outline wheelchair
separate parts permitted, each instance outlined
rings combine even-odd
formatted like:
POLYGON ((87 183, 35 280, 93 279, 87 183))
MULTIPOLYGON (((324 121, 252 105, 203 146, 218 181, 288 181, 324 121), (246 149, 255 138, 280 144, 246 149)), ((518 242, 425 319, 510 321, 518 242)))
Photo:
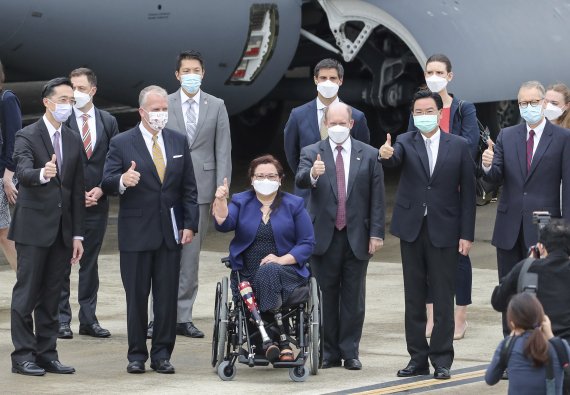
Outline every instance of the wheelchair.
MULTIPOLYGON (((322 366, 324 342, 323 337, 323 323, 321 302, 322 298, 321 293, 315 278, 311 277, 308 285, 298 287, 280 309, 284 331, 287 341, 299 351, 293 361, 270 361, 263 355, 255 354, 261 335, 259 328, 252 329, 248 323, 251 314, 240 296, 235 302, 230 294, 229 277, 224 277, 216 285, 211 363, 221 380, 227 381, 233 380, 236 374, 236 361, 250 367, 259 366, 267 366, 271 363, 274 368, 288 368, 290 378, 296 382, 304 382, 309 374, 316 375, 322 366)), ((266 332, 276 332, 278 324, 276 320, 267 322, 263 321, 266 332)), ((229 257, 221 260, 230 269, 229 257)), ((239 273, 235 272, 240 283, 239 273)))

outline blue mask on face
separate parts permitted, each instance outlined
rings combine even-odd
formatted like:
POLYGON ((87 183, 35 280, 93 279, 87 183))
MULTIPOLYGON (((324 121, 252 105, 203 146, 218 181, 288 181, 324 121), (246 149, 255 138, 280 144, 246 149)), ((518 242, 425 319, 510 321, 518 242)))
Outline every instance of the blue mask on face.
POLYGON ((526 108, 519 107, 521 117, 528 123, 526 124, 532 125, 536 124, 542 119, 543 113, 543 109, 541 104, 534 107, 529 104, 526 108))
POLYGON ((185 75, 181 75, 181 84, 182 88, 188 92, 188 93, 193 94, 197 93, 200 88, 202 79, 201 75, 197 74, 183 74, 185 75))
POLYGON ((438 126, 438 122, 437 115, 433 114, 434 115, 414 115, 413 117, 414 121, 414 125, 423 133, 428 133, 434 130, 438 126))

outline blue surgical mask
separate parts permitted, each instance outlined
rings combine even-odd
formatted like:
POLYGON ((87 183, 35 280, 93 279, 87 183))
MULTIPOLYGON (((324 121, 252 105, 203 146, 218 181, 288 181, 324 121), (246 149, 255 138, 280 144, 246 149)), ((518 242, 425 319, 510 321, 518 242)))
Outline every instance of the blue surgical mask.
POLYGON ((182 88, 188 92, 188 93, 193 94, 197 93, 200 88, 202 79, 202 76, 198 74, 183 74, 185 75, 181 75, 181 84, 182 88))
POLYGON ((532 125, 537 124, 542 119, 543 115, 543 108, 541 104, 534 107, 529 104, 526 108, 519 107, 521 117, 525 120, 527 124, 532 125))
POLYGON ((432 115, 414 115, 413 117, 414 121, 414 125, 423 133, 428 133, 433 131, 438 125, 437 113, 432 115))
POLYGON ((57 122, 62 123, 66 121, 68 119, 72 112, 72 105, 68 103, 56 103, 49 99, 48 100, 54 104, 55 104, 55 108, 54 111, 49 110, 52 114, 54 118, 57 122))

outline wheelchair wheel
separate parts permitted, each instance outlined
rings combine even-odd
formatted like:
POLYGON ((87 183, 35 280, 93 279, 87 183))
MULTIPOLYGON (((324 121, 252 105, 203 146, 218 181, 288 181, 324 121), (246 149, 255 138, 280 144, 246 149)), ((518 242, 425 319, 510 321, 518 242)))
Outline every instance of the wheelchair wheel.
POLYGON ((222 381, 230 381, 234 379, 236 374, 236 368, 233 364, 232 366, 229 361, 223 361, 218 365, 217 370, 218 375, 222 381))
POLYGON ((211 361, 212 367, 216 368, 223 360, 226 346, 227 332, 228 308, 228 278, 223 276, 222 283, 218 282, 216 288, 214 315, 214 322, 212 344, 212 356, 211 361))
POLYGON ((305 382, 309 374, 309 369, 308 369, 304 366, 299 366, 295 367, 289 368, 289 375, 292 381, 299 382, 305 382))
POLYGON ((322 307, 320 302, 321 298, 319 287, 315 278, 311 276, 310 281, 310 291, 308 308, 310 313, 309 338, 309 362, 310 372, 313 376, 318 374, 318 370, 322 365, 322 361, 324 350, 322 315, 322 307))

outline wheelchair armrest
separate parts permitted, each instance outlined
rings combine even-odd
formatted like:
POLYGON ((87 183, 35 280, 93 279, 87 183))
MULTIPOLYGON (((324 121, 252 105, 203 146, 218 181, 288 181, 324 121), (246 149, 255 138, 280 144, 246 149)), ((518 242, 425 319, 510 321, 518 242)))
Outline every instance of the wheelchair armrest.
POLYGON ((225 264, 224 265, 228 268, 231 268, 231 265, 229 256, 227 256, 222 258, 221 257, 221 262, 225 264))

